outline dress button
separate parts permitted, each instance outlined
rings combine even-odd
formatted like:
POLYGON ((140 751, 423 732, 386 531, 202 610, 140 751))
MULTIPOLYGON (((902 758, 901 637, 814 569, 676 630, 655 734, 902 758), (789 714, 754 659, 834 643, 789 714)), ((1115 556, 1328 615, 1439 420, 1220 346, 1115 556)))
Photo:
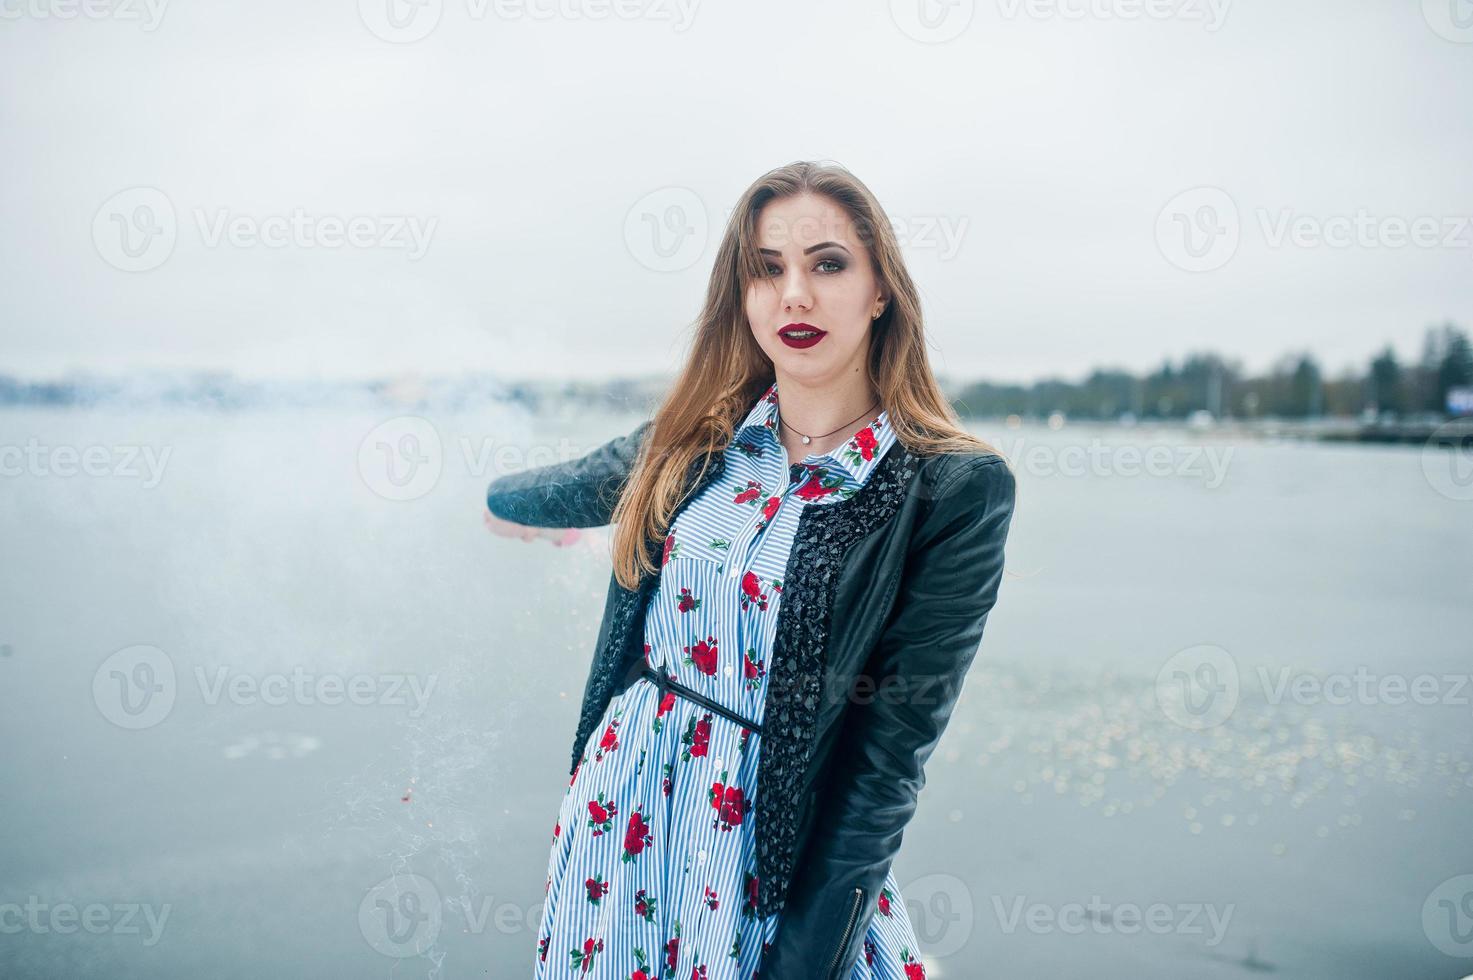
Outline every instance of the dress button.
POLYGON ((735 669, 730 665, 725 666, 725 675, 729 677, 733 675, 735 669))

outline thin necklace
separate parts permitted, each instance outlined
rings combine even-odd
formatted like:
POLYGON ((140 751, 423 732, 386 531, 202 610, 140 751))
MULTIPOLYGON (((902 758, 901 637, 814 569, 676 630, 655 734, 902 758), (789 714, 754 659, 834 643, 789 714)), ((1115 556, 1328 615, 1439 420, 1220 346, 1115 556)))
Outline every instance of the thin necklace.
POLYGON ((801 436, 802 443, 806 445, 811 443, 813 438, 824 438, 840 431, 867 415, 880 403, 877 401, 868 409, 857 416, 848 423, 840 426, 830 432, 817 436, 811 437, 798 431, 779 417, 780 424, 795 432, 801 436))

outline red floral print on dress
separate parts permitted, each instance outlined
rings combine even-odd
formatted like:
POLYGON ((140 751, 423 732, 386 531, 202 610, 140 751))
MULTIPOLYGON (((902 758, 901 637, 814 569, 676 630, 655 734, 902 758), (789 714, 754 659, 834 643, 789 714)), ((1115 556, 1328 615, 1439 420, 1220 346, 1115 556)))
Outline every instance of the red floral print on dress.
POLYGON ((763 499, 765 491, 761 482, 756 480, 748 480, 744 486, 737 490, 733 497, 732 502, 736 504, 753 503, 763 499))
POLYGON ((762 510, 762 519, 756 524, 756 532, 760 533, 766 528, 781 505, 781 497, 777 496, 771 496, 764 503, 762 510))
POLYGON ((666 976, 672 976, 677 963, 681 930, 680 922, 676 919, 673 929, 674 935, 665 943, 666 967, 666 976))
POLYGON ((717 815, 713 820, 711 828, 729 832, 733 826, 741 823, 746 810, 743 790, 738 786, 726 784, 729 770, 723 769, 720 780, 714 782, 708 791, 708 803, 717 810, 717 815))
MULTIPOLYGON (((642 888, 636 892, 634 899, 634 906, 635 914, 647 922, 653 922, 657 909, 657 898, 647 895, 646 889, 642 888)), ((639 953, 639 958, 643 967, 643 954, 639 953)))
POLYGON ((604 833, 612 831, 613 821, 618 812, 616 803, 612 800, 605 800, 605 793, 601 791, 596 799, 587 801, 587 808, 589 815, 588 825, 592 830, 593 836, 598 836, 604 833))
POLYGON ((596 874, 585 881, 585 888, 589 903, 598 906, 603 896, 607 894, 610 888, 610 884, 604 880, 601 874, 596 874))
POLYGON ((875 430, 879 420, 876 420, 857 432, 847 445, 847 450, 860 460, 869 461, 873 459, 875 451, 878 446, 875 430))
POLYGON ((616 730, 623 721, 616 713, 607 726, 600 740, 598 748, 595 753, 594 758, 596 762, 601 761, 608 755, 616 751, 622 744, 619 739, 616 730))
POLYGON ((744 686, 747 691, 756 691, 761 685, 761 679, 766 676, 765 662, 754 647, 749 647, 744 656, 743 665, 744 686))
POLYGON ((637 808, 630 816, 624 843, 624 851, 620 860, 627 862, 632 861, 653 841, 649 826, 645 821, 641 811, 637 808))
POLYGON ((705 641, 698 641, 689 646, 682 648, 686 654, 683 660, 685 664, 693 666, 702 673, 710 676, 716 674, 718 658, 717 641, 714 636, 708 636, 705 641))
POLYGON ((584 942, 581 949, 577 948, 571 950, 572 967, 584 974, 588 973, 592 965, 595 954, 604 948, 603 939, 587 938, 584 942))
POLYGON ((759 877, 749 871, 744 871, 744 891, 745 897, 741 913, 743 918, 755 918, 759 894, 759 877))
POLYGON ((840 491, 846 481, 842 474, 831 474, 822 466, 811 467, 807 480, 794 492, 798 497, 806 501, 820 500, 840 491))
POLYGON ((753 572, 749 571, 743 574, 741 582, 741 588, 743 595, 741 603, 741 610, 746 611, 754 605, 760 610, 765 611, 768 605, 768 594, 764 592, 761 580, 753 572))
POLYGON ((674 708, 676 697, 674 690, 667 690, 662 697, 657 707, 656 715, 652 722, 652 730, 656 733, 663 731, 663 717, 674 708))
POLYGON ((682 735, 683 751, 683 759, 688 760, 693 757, 703 757, 707 755, 712 717, 711 713, 705 713, 698 722, 693 716, 689 721, 686 732, 682 735))

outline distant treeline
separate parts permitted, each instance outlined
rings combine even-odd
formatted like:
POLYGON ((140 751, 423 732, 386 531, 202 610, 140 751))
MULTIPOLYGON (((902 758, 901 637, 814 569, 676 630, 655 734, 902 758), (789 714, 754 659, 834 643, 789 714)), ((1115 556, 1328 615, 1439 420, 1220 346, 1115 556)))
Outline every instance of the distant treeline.
MULTIPOLYGON (((1466 334, 1450 323, 1427 330, 1419 361, 1401 365, 1389 345, 1362 372, 1326 380, 1312 353, 1287 354, 1264 376, 1248 376, 1239 365, 1213 353, 1190 354, 1177 366, 1168 361, 1144 377, 1122 370, 1098 369, 1079 382, 1051 378, 1024 385, 948 380, 944 388, 961 415, 983 417, 1018 416, 1040 418, 1059 412, 1070 418, 1112 420, 1128 414, 1143 419, 1183 419, 1203 410, 1218 418, 1313 418, 1327 416, 1394 416, 1400 419, 1446 416, 1448 389, 1473 385, 1473 350, 1466 334)), ((508 380, 474 374, 422 377, 414 375, 364 380, 246 380, 221 370, 184 370, 103 377, 88 375, 48 381, 26 381, 0 374, 0 405, 72 407, 178 407, 232 411, 259 407, 428 406, 445 410, 464 410, 494 402, 515 402, 535 412, 566 404, 637 413, 655 410, 674 380, 665 376, 599 380, 508 380)))
POLYGON ((1366 414, 1403 416, 1445 415, 1449 388, 1473 385, 1473 348, 1464 332, 1451 323, 1427 329, 1419 361, 1402 365, 1389 345, 1359 373, 1354 371, 1327 380, 1312 353, 1285 354, 1266 375, 1248 376, 1239 364, 1212 353, 1190 354, 1175 367, 1168 358, 1158 369, 1142 377, 1123 370, 1096 369, 1079 383, 1049 378, 1025 385, 1003 385, 980 381, 962 386, 952 399, 960 414, 983 417, 1004 416, 1044 417, 1056 412, 1075 418, 1112 419, 1128 414, 1141 418, 1183 418, 1202 410, 1220 418, 1355 416, 1366 414))

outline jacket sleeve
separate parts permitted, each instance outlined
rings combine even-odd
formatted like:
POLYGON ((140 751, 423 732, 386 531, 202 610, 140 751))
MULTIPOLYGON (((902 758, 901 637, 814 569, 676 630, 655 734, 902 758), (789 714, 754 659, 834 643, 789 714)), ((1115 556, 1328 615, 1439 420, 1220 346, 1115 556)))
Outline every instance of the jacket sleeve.
POLYGON ((1015 493, 1015 476, 1000 456, 973 457, 959 468, 939 477, 930 514, 921 519, 913 535, 895 605, 862 673, 874 683, 844 693, 850 700, 826 781, 819 781, 815 830, 797 859, 777 934, 759 970, 761 980, 828 980, 849 977, 878 904, 877 900, 925 780, 924 767, 946 726, 997 596, 1015 493))
POLYGON ((498 477, 489 484, 486 497, 487 508, 497 517, 528 526, 562 528, 583 528, 607 525, 652 422, 647 419, 628 434, 613 439, 577 459, 548 465, 498 477))

